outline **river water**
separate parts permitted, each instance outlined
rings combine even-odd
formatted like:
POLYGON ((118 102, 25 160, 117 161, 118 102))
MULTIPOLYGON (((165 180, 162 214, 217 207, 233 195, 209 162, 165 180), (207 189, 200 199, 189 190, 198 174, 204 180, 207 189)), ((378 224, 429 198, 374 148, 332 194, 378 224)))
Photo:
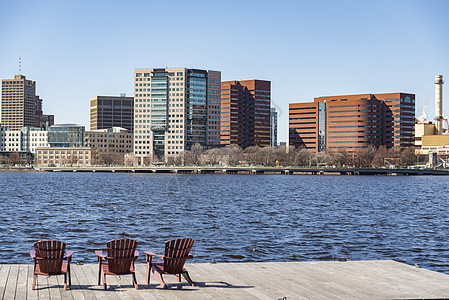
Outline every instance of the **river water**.
POLYGON ((449 274, 449 177, 411 176, 238 175, 129 174, 119 173, 52 173, 30 172, 0 172, 0 263, 32 263, 29 253, 34 241, 41 239, 58 239, 66 242, 68 250, 74 250, 74 262, 96 263, 95 249, 104 249, 106 241, 116 238, 129 237, 138 240, 138 250, 163 253, 163 243, 170 238, 190 237, 195 240, 192 262, 302 261, 347 259, 358 260, 391 259, 449 274))

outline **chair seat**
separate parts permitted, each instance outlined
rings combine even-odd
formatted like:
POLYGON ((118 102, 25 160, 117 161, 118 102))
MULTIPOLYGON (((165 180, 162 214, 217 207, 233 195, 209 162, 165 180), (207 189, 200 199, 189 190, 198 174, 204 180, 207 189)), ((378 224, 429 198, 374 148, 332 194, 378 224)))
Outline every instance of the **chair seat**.
POLYGON ((152 262, 151 264, 152 266, 155 270, 156 271, 160 273, 167 274, 179 274, 186 273, 187 271, 184 267, 181 272, 177 273, 166 273, 164 270, 164 263, 162 262, 152 262))
MULTIPOLYGON (((112 272, 109 270, 109 266, 107 262, 106 262, 101 265, 103 273, 105 274, 112 275, 117 275, 117 273, 112 272)), ((123 273, 120 273, 120 275, 125 275, 134 273, 132 266, 131 266, 129 270, 123 273)))
POLYGON ((50 273, 41 272, 39 264, 36 264, 35 272, 33 272, 37 275, 58 275, 62 274, 67 273, 67 268, 68 264, 67 262, 63 262, 61 267, 61 271, 60 272, 50 273))

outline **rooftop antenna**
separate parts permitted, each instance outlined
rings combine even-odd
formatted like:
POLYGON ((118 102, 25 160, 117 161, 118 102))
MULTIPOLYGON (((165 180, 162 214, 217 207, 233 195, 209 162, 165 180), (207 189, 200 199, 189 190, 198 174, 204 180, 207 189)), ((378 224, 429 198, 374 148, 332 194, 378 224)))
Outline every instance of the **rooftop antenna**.
POLYGON ((19 55, 19 75, 21 75, 21 58, 19 55))

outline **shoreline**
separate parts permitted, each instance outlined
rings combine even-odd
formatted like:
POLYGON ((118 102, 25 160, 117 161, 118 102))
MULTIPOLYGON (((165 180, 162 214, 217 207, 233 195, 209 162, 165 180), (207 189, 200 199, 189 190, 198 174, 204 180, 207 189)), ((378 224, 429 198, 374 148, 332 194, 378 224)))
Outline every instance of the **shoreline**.
POLYGON ((449 170, 445 169, 419 169, 397 168, 393 169, 381 168, 351 168, 297 167, 272 167, 250 166, 228 166, 224 167, 220 166, 140 166, 136 167, 132 166, 106 166, 78 167, 18 167, 0 168, 0 172, 73 172, 96 173, 161 173, 184 174, 221 174, 272 175, 376 175, 405 176, 422 175, 445 176, 449 175, 449 170))

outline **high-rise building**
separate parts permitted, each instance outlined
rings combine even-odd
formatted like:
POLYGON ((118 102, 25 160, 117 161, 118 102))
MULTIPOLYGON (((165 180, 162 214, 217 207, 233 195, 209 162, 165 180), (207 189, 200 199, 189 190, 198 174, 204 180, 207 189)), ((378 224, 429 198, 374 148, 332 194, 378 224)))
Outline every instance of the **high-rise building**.
POLYGON ((198 143, 204 147, 219 146, 220 106, 220 92, 221 72, 216 71, 180 68, 167 68, 165 69, 136 69, 134 75, 135 90, 134 113, 134 153, 139 160, 140 164, 148 163, 153 159, 162 159, 171 155, 176 155, 190 149, 192 145, 198 143))
POLYGON ((260 80, 246 80, 244 81, 224 81, 221 85, 221 138, 220 143, 224 146, 237 145, 243 148, 251 146, 270 146, 270 114, 271 82, 260 80))
POLYGON ((38 128, 42 128, 46 129, 51 126, 54 125, 54 115, 44 115, 42 105, 43 101, 37 94, 35 97, 35 122, 34 127, 38 128))
POLYGON ((397 148, 413 146, 414 142, 415 106, 415 95, 404 93, 389 93, 385 94, 367 94, 319 97, 310 103, 290 103, 289 108, 289 145, 300 147, 317 152, 328 150, 335 151, 343 148, 351 151, 371 145, 376 147, 380 146, 393 147, 397 148))
POLYGON ((270 145, 273 146, 277 146, 277 140, 278 122, 278 114, 275 108, 273 107, 271 108, 270 119, 270 145))
POLYGON ((27 80, 25 76, 21 75, 15 75, 13 79, 8 79, 2 80, 2 91, 1 114, 1 121, 2 127, 8 128, 13 130, 17 130, 23 127, 31 127, 35 126, 35 89, 36 85, 35 81, 27 80))
POLYGON ((127 129, 131 132, 133 131, 134 101, 134 97, 126 97, 123 93, 120 97, 114 96, 98 96, 91 98, 90 115, 90 130, 106 129, 114 127, 119 127, 127 129))
POLYGON ((43 100, 37 95, 35 97, 35 122, 34 127, 40 127, 41 116, 43 115, 42 104, 43 100))

